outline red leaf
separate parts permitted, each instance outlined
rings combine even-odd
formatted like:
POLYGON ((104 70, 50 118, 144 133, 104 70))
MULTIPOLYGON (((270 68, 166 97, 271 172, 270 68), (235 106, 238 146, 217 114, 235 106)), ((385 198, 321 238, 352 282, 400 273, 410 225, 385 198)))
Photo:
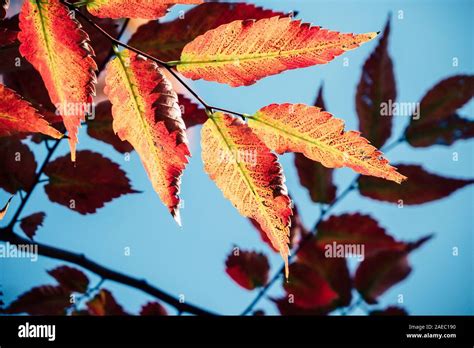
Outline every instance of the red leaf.
POLYGON ((121 305, 117 303, 111 292, 105 289, 101 289, 97 295, 87 303, 87 306, 89 314, 95 316, 121 316, 128 315, 123 309, 121 305))
POLYGON ((0 3, 0 19, 2 19, 6 16, 6 12, 8 9, 9 8, 10 0, 1 0, 0 3))
POLYGON ((352 282, 347 263, 346 258, 332 258, 326 257, 323 251, 315 238, 314 237, 305 243, 298 254, 298 263, 306 265, 315 271, 327 282, 331 289, 337 293, 338 297, 337 304, 335 301, 334 305, 339 306, 346 306, 350 304, 352 296, 352 282))
POLYGON ((32 214, 27 217, 26 217, 21 220, 20 226, 24 233, 31 239, 33 239, 39 227, 43 225, 44 219, 46 215, 44 212, 40 212, 32 214))
POLYGON ((392 61, 388 52, 388 40, 390 32, 390 18, 389 18, 382 36, 375 50, 367 60, 364 65, 362 75, 357 88, 356 99, 356 106, 359 122, 359 128, 365 138, 367 138, 375 147, 380 148, 391 137, 393 115, 381 115, 382 103, 395 102, 397 96, 395 79, 392 61))
POLYGON ((86 214, 95 213, 97 209, 103 207, 105 203, 109 202, 122 195, 137 192, 131 188, 129 180, 126 175, 117 164, 99 154, 87 150, 77 152, 77 164, 72 163, 67 156, 60 157, 46 166, 44 172, 50 179, 49 183, 45 186, 45 190, 50 200, 65 206, 81 214, 86 214))
POLYGON ((470 75, 457 75, 443 80, 434 86, 423 98, 420 105, 420 110, 419 119, 412 118, 411 122, 405 131, 405 135, 409 144, 415 147, 427 147, 435 144, 442 145, 450 145, 460 139, 467 139, 474 136, 473 124, 474 122, 457 116, 456 111, 468 102, 474 95, 474 76, 470 75))
POLYGON ((412 269, 408 262, 408 254, 419 247, 433 236, 427 236, 414 243, 406 244, 405 250, 384 250, 366 258, 359 266, 356 271, 354 281, 355 287, 359 292, 366 302, 372 304, 377 302, 377 298, 390 288, 406 278, 410 273, 412 269))
POLYGON ((121 153, 129 153, 133 151, 133 147, 131 145, 128 141, 122 141, 115 133, 112 125, 113 121, 112 112, 112 105, 109 101, 105 101, 98 104, 95 109, 95 114, 94 118, 87 123, 87 131, 88 135, 95 139, 100 140, 113 146, 115 150, 121 153))
POLYGON ((204 123, 208 118, 208 117, 204 109, 199 108, 199 106, 183 95, 178 94, 178 102, 182 113, 182 117, 185 123, 187 129, 196 125, 200 125, 204 123))
POLYGON ((294 304, 298 307, 303 309, 320 310, 324 310, 324 308, 331 307, 338 298, 338 294, 332 289, 328 283, 319 273, 308 266, 298 263, 294 263, 290 265, 290 276, 288 282, 285 282, 283 286, 287 294, 288 295, 294 295, 294 304))
POLYGON ((48 271, 48 274, 52 276, 59 284, 61 286, 69 291, 73 292, 84 293, 87 291, 89 284, 89 280, 87 276, 81 271, 75 268, 67 266, 60 266, 52 270, 48 271))
POLYGON ((142 316, 164 316, 168 315, 166 310, 160 303, 156 302, 148 302, 148 303, 144 305, 141 309, 140 314, 142 316))
POLYGON ((151 21, 139 27, 135 34, 131 38, 128 44, 164 61, 179 60, 181 52, 185 45, 200 35, 223 24, 229 23, 235 20, 254 19, 270 18, 276 16, 285 16, 280 12, 274 12, 271 10, 266 10, 251 4, 239 3, 226 3, 208 2, 195 7, 188 11, 182 16, 172 21, 163 23, 156 21, 151 21))
POLYGON ((369 315, 374 316, 404 316, 408 315, 407 311, 401 307, 393 306, 386 307, 388 308, 378 310, 374 310, 369 313, 369 315))
POLYGON ((20 189, 28 191, 34 182, 36 174, 36 162, 33 154, 27 145, 23 144, 20 140, 15 137, 0 137, 0 188, 12 194, 16 193, 20 189))
MULTIPOLYGON (((291 222, 290 231, 290 235, 289 237, 290 241, 289 245, 290 249, 299 243, 299 240, 309 232, 304 225, 298 212, 298 207, 294 204, 293 209, 293 214, 290 218, 290 224, 291 222)), ((277 252, 276 248, 275 248, 265 232, 264 232, 259 224, 255 219, 249 218, 249 220, 253 226, 259 233, 261 238, 273 251, 277 252)))
POLYGON ((339 216, 332 216, 328 219, 324 221, 319 225, 316 240, 321 250, 324 250, 327 257, 337 257, 337 250, 332 250, 331 256, 327 251, 334 248, 334 243, 338 246, 363 246, 364 257, 372 255, 381 250, 404 250, 406 245, 402 242, 398 242, 391 236, 387 234, 384 228, 380 227, 377 221, 368 215, 363 215, 356 213, 354 214, 343 214, 339 216))
POLYGON ((409 205, 422 204, 444 198, 448 196, 457 190, 474 183, 474 179, 456 179, 443 177, 429 172, 418 165, 401 165, 395 165, 401 173, 409 177, 409 180, 400 185, 370 177, 359 177, 359 190, 362 195, 376 200, 409 205))
POLYGON ((27 313, 31 315, 62 315, 65 313, 65 309, 70 305, 70 293, 65 289, 60 286, 51 286, 47 285, 32 288, 31 290, 21 295, 13 302, 9 306, 5 311, 10 314, 27 313))
MULTIPOLYGON (((295 153, 295 164, 301 185, 307 188, 310 194, 312 201, 318 203, 331 203, 335 198, 337 189, 333 182, 333 169, 325 167, 318 162, 312 160, 300 153, 295 153)), ((321 84, 314 106, 318 107, 326 111, 325 103, 323 97, 323 87, 321 84)))
POLYGON ((226 261, 226 273, 238 284, 242 287, 248 290, 252 290, 258 287, 264 286, 268 281, 268 275, 270 267, 267 257, 261 253, 239 250, 234 249, 228 257, 226 261))

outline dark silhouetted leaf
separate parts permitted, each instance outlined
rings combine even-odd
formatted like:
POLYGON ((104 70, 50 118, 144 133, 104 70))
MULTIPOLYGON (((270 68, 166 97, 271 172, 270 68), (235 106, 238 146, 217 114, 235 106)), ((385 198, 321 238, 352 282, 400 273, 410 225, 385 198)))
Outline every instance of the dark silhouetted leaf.
POLYGON ((20 223, 20 226, 24 233, 31 239, 33 239, 39 227, 42 226, 46 215, 44 212, 39 212, 28 216, 28 217, 23 218, 20 223))
POLYGON ((129 180, 126 175, 117 164, 99 154, 87 150, 77 152, 77 164, 72 163, 67 156, 61 157, 48 164, 45 168, 44 173, 50 178, 49 183, 45 186, 45 190, 50 200, 65 206, 81 214, 87 214, 94 213, 106 203, 125 194, 137 192, 131 188, 129 180))
POLYGON ((115 150, 121 153, 130 153, 134 149, 128 141, 122 141, 114 132, 112 124, 113 120, 112 113, 112 104, 108 101, 103 101, 96 106, 95 111, 95 117, 87 123, 87 131, 88 135, 95 139, 100 140, 113 146, 115 150))
POLYGON ((414 243, 407 243, 405 250, 385 250, 377 253, 364 259, 357 269, 355 274, 354 283, 355 287, 359 292, 366 302, 372 304, 377 302, 377 298, 391 287, 403 280, 409 275, 412 269, 408 262, 408 254, 419 247, 433 236, 427 236, 414 243))
POLYGON ((65 313, 65 309, 70 305, 70 294, 67 290, 60 286, 52 286, 46 285, 44 286, 34 287, 29 291, 21 295, 7 307, 6 312, 12 314, 26 313, 32 315, 62 315, 65 313))
POLYGON ((105 289, 101 289, 97 295, 87 303, 87 306, 89 314, 95 316, 119 316, 128 315, 123 309, 121 305, 117 303, 111 292, 105 289))
POLYGON ((191 101, 191 100, 180 94, 178 94, 178 101, 181 111, 183 120, 184 120, 187 129, 196 125, 200 125, 204 123, 208 118, 208 117, 204 109, 199 108, 199 106, 191 101))
POLYGON ((8 9, 9 8, 10 0, 1 0, 0 3, 0 19, 2 19, 6 16, 6 12, 8 9))
POLYGON ((391 137, 393 115, 381 115, 381 109, 382 103, 395 102, 397 93, 392 61, 388 52, 388 41, 390 33, 390 18, 375 50, 367 60, 364 65, 361 78, 357 88, 356 99, 356 106, 359 122, 359 128, 363 136, 369 140, 375 147, 380 148, 391 137))
POLYGON ((408 315, 407 311, 404 309, 400 307, 394 306, 390 306, 382 310, 374 310, 369 313, 369 315, 374 316, 403 316, 408 315))
POLYGON ((87 291, 89 284, 89 280, 87 276, 83 272, 77 269, 67 266, 60 266, 47 272, 59 283, 60 287, 61 286, 69 291, 73 292, 84 293, 87 291))
POLYGON ((371 177, 359 177, 359 190, 362 195, 376 200, 409 205, 422 204, 444 198, 467 185, 474 183, 474 179, 456 179, 443 177, 429 172, 418 165, 395 165, 401 173, 409 177, 409 180, 399 185, 371 177))
POLYGON ((200 35, 223 24, 226 24, 236 20, 269 18, 276 16, 283 16, 284 14, 270 10, 266 10, 251 4, 239 3, 226 3, 208 2, 195 7, 188 11, 182 16, 170 22, 160 23, 157 21, 150 21, 144 25, 140 26, 129 42, 130 45, 162 60, 166 61, 179 60, 181 52, 185 45, 200 35))
POLYGON ((432 88, 423 98, 420 104, 420 110, 419 119, 412 118, 410 123, 406 130, 405 135, 409 144, 415 147, 427 147, 433 145, 450 145, 460 139, 467 139, 474 136, 474 121, 461 118, 456 114, 457 110, 467 103, 474 95, 474 76, 470 75, 457 75, 441 81, 432 88))
POLYGON ((226 261, 226 273, 238 284, 242 287, 248 290, 252 290, 258 287, 264 286, 268 281, 268 275, 270 267, 267 257, 263 254, 259 253, 234 249, 228 257, 226 261))
POLYGON ((164 316, 168 315, 166 310, 160 303, 156 302, 149 302, 143 306, 140 311, 140 315, 143 316, 164 316))
POLYGON ((36 162, 33 154, 27 145, 23 144, 20 140, 15 137, 0 137, 0 188, 12 194, 16 193, 20 189, 27 191, 30 189, 35 179, 36 162))

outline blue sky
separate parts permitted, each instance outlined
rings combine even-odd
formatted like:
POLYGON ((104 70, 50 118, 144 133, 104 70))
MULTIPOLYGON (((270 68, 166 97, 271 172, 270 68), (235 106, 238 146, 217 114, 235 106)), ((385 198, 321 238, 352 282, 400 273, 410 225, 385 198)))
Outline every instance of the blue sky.
MULTIPOLYGON (((63 207, 49 202, 41 186, 36 190, 24 214, 46 211, 45 225, 38 233, 38 241, 73 251, 85 253, 91 259, 125 273, 140 277, 176 296, 184 293, 186 300, 221 313, 238 314, 256 294, 238 287, 224 272, 224 261, 233 246, 265 252, 271 260, 272 272, 281 267, 281 258, 267 247, 245 218, 240 216, 204 172, 200 156, 199 127, 190 131, 193 156, 183 178, 182 191, 185 206, 182 211, 183 227, 178 227, 154 192, 135 152, 129 163, 109 146, 89 138, 83 129, 79 149, 92 149, 114 160, 126 171, 135 188, 144 193, 122 197, 108 204, 96 214, 84 217, 63 207), (125 247, 131 247, 131 256, 124 256, 125 247)), ((257 5, 282 11, 298 10, 300 19, 334 30, 359 33, 383 30, 388 14, 392 12, 392 30, 389 49, 394 63, 399 101, 418 102, 429 88, 441 80, 452 75, 474 72, 473 23, 474 3, 470 1, 320 1, 309 0, 280 1, 252 1, 257 5), (453 56, 458 58, 459 66, 452 67, 453 56)), ((423 205, 402 208, 364 198, 353 192, 335 208, 334 213, 360 212, 372 215, 393 235, 402 240, 413 240, 430 233, 435 233, 435 238, 409 257, 414 270, 407 280, 392 288, 381 297, 381 305, 396 304, 398 294, 404 294, 403 306, 412 314, 474 314, 473 263, 473 223, 474 189, 470 187, 459 191, 448 198, 423 205), (459 247, 459 256, 452 256, 452 247, 459 247)), ((377 44, 376 39, 326 65, 291 71, 267 78, 250 87, 235 88, 202 81, 192 83, 193 87, 211 104, 241 112, 251 113, 270 103, 313 103, 318 87, 324 82, 326 108, 332 113, 345 120, 347 129, 357 129, 354 99, 362 65, 377 44), (349 67, 343 67, 343 57, 349 59, 349 67)), ((429 171, 450 177, 469 178, 473 176, 474 160, 472 142, 460 141, 449 147, 435 146, 424 149, 415 149, 402 145, 390 152, 387 157, 394 163, 422 164, 429 171), (458 153, 459 161, 452 161, 454 151, 458 153)), ((0 278, 6 302, 35 285, 53 282, 44 271, 58 265, 58 261, 42 258, 36 264, 26 260, 0 259, 0 278)), ((293 154, 281 156, 289 189, 307 226, 312 226, 318 217, 319 207, 311 202, 307 193, 299 184, 293 162, 293 154)), ((105 285, 130 312, 136 312, 141 304, 153 299, 138 291, 106 281, 105 285)), ((354 177, 354 173, 346 169, 336 170, 336 184, 341 192, 354 177)), ((393 141, 403 130, 409 119, 396 118, 393 141)), ((274 304, 265 299, 257 306, 270 314, 277 314, 274 304)), ((461 115, 473 117, 474 105, 472 101, 461 110, 461 115)), ((283 294, 279 283, 268 294, 275 297, 283 294)), ((65 142, 58 153, 64 154, 69 151, 65 142)), ((44 156, 44 151, 37 149, 38 161, 44 156)), ((168 17, 175 17, 180 7, 176 7, 168 17)), ((0 200, 4 201, 8 195, 1 191, 0 200)), ((12 212, 18 203, 17 198, 12 207, 12 212)))

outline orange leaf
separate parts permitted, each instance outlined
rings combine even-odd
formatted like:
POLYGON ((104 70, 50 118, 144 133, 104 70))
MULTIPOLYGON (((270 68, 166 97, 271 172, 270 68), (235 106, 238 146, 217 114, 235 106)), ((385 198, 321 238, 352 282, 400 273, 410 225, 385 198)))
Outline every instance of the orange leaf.
POLYGON ((154 19, 165 16, 169 8, 176 4, 199 4, 203 3, 203 0, 91 0, 87 2, 87 9, 92 15, 103 18, 129 18, 154 19))
POLYGON ((7 212, 12 199, 13 199, 13 196, 11 196, 8 200, 7 202, 1 210, 0 208, 0 220, 2 220, 5 216, 7 212))
POLYGON ((202 157, 206 171, 211 178, 242 215, 256 220, 272 242, 273 247, 278 250, 285 261, 288 276, 289 235, 290 219, 292 211, 283 173, 275 155, 253 134, 250 128, 238 120, 221 113, 215 113, 204 125, 201 132, 202 157))
POLYGON ((128 141, 138 153, 155 190, 176 220, 180 224, 179 206, 180 200, 178 196, 180 185, 180 178, 188 161, 186 156, 190 156, 185 128, 178 102, 178 98, 170 83, 154 63, 130 51, 126 50, 119 54, 107 67, 106 87, 105 92, 108 96, 113 106, 113 128, 121 140, 128 141))
POLYGON ((377 36, 377 33, 357 34, 343 34, 318 27, 313 27, 309 24, 277 16, 258 20, 235 21, 231 23, 222 25, 201 35, 184 47, 177 69, 185 76, 192 79, 203 79, 228 84, 233 87, 250 85, 262 78, 280 73, 287 70, 327 63, 348 50, 353 49, 377 36))
POLYGON ((57 0, 33 0, 24 2, 20 15, 20 25, 21 31, 18 37, 21 43, 20 52, 40 73, 48 90, 51 100, 62 117, 68 133, 72 161, 75 161, 75 157, 78 129, 81 122, 85 120, 85 111, 91 104, 95 89, 96 76, 94 70, 98 69, 91 55, 89 41, 86 33, 80 29, 79 23, 69 16, 68 9, 57 0))
POLYGON ((63 135, 58 131, 50 126, 46 120, 26 101, 21 98, 16 92, 0 84, 0 136, 8 136, 20 133, 30 133, 37 132, 45 134, 57 139, 61 138, 63 135))
POLYGON ((235 20, 254 19, 259 19, 285 15, 282 13, 276 12, 258 7, 252 4, 242 3, 228 3, 206 2, 189 10, 182 16, 172 21, 163 23, 155 20, 149 22, 139 27, 129 41, 129 45, 137 48, 146 53, 165 61, 178 60, 185 45, 200 35, 223 24, 229 23, 235 20))
POLYGON ((271 149, 281 154, 288 152, 298 152, 313 160, 320 162, 326 167, 330 168, 349 167, 361 174, 375 176, 400 183, 407 178, 398 173, 395 168, 389 165, 387 160, 382 157, 382 153, 369 144, 368 140, 360 136, 359 132, 353 131, 345 132, 343 120, 335 118, 329 113, 323 111, 319 108, 300 104, 272 104, 259 110, 254 116, 249 118, 248 124, 262 141, 271 149))

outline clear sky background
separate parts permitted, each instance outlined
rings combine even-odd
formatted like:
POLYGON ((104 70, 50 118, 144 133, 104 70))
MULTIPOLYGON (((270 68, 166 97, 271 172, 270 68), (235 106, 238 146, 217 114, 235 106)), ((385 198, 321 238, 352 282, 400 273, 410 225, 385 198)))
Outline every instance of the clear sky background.
MULTIPOLYGON (((108 145, 88 138, 84 128, 81 134, 79 149, 92 149, 114 160, 126 171, 135 188, 144 193, 120 197, 93 215, 83 216, 49 201, 42 187, 38 187, 24 212, 24 216, 44 210, 47 214, 44 226, 37 234, 37 241, 73 251, 85 253, 89 258, 122 272, 142 278, 176 296, 184 294, 187 301, 220 313, 238 315, 257 293, 241 289, 224 272, 224 262, 234 244, 244 249, 262 251, 269 256, 273 274, 282 264, 280 256, 269 249, 246 219, 240 216, 204 172, 200 156, 199 131, 199 127, 190 131, 192 158, 183 176, 182 195, 185 205, 182 211, 183 227, 178 227, 154 192, 135 152, 129 163, 108 145), (131 247, 131 256, 124 256, 125 247, 131 247)), ((282 11, 297 10, 299 19, 337 31, 360 33, 383 30, 388 15, 392 12, 392 29, 389 48, 394 64, 399 102, 418 102, 434 84, 452 75, 474 72, 473 20, 474 16, 474 1, 320 1, 310 0, 280 1, 252 1, 257 5, 282 11), (459 67, 452 67, 453 56, 459 59, 459 67), (403 19, 398 19, 399 11, 403 11, 403 19)), ((395 205, 373 201, 353 192, 335 208, 334 213, 359 212, 371 215, 396 238, 410 241, 434 232, 435 238, 410 256, 413 271, 407 280, 392 288, 381 297, 380 307, 397 303, 397 295, 403 294, 405 307, 410 314, 474 314, 473 268, 474 190, 472 186, 455 193, 448 198, 427 204, 400 209, 395 205), (452 256, 452 247, 459 247, 459 256, 452 256)), ((345 120, 347 129, 356 129, 358 124, 355 109, 355 93, 363 63, 378 43, 374 40, 326 65, 291 71, 265 79, 250 87, 233 88, 210 82, 193 82, 193 87, 211 104, 241 112, 251 113, 268 104, 288 102, 312 104, 319 87, 324 81, 326 108, 332 113, 345 120), (349 58, 349 67, 343 67, 343 57, 349 58)), ((450 147, 434 146, 424 149, 415 149, 403 144, 390 152, 387 157, 394 163, 422 164, 429 171, 450 177, 472 178, 474 161, 472 141, 459 141, 450 147), (458 162, 452 160, 453 151, 459 154, 458 162)), ((7 303, 33 286, 54 282, 45 271, 63 263, 41 257, 37 263, 28 260, 0 259, 0 279, 7 303)), ((308 193, 299 185, 292 154, 281 157, 289 189, 307 226, 311 227, 318 217, 319 207, 310 201, 308 193)), ((125 309, 133 313, 152 298, 136 290, 107 281, 103 287, 110 289, 125 309)), ((347 169, 336 170, 336 183, 340 193, 356 175, 347 169)), ((409 119, 398 117, 395 122, 392 140, 400 136, 409 119)), ((265 298, 256 308, 271 314, 277 314, 275 306, 265 298)), ((461 115, 474 117, 472 101, 461 110, 461 115)), ((274 298, 283 294, 280 281, 268 294, 274 298)), ((32 144, 39 162, 44 156, 42 148, 32 144)), ((62 143, 58 156, 68 153, 67 143, 62 143)), ((167 18, 174 18, 182 7, 176 7, 167 18)), ((7 198, 6 192, 0 192, 0 202, 7 198)), ((17 197, 10 209, 14 211, 19 201, 17 197)), ((88 273, 95 283, 98 278, 88 273)))

